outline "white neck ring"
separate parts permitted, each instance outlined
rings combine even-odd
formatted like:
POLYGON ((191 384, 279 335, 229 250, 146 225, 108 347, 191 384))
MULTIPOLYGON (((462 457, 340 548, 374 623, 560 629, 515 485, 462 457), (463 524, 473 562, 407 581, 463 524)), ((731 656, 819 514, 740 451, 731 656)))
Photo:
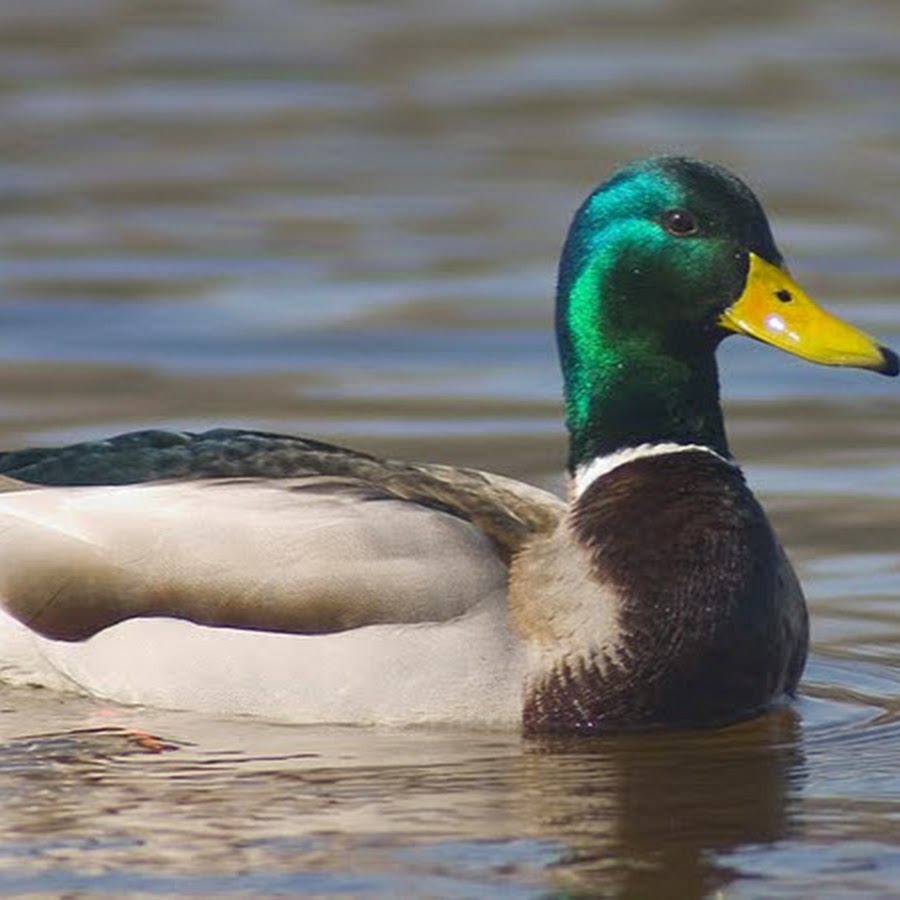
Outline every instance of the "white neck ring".
POLYGON ((573 499, 580 497, 595 481, 621 466, 640 459, 683 452, 705 452, 730 465, 735 466, 733 461, 705 445, 693 444, 679 444, 668 442, 654 444, 642 444, 635 447, 624 448, 592 459, 578 466, 571 481, 573 499))

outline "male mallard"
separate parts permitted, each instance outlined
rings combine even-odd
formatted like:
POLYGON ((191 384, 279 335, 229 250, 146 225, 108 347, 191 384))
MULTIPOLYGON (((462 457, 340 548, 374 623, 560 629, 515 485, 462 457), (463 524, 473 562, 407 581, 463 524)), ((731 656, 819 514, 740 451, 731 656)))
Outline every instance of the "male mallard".
POLYGON ((716 165, 666 156, 633 163, 592 192, 573 220, 559 266, 556 325, 565 386, 571 483, 569 502, 507 478, 466 469, 396 462, 300 438, 223 429, 202 434, 143 432, 64 448, 15 451, 0 457, 6 489, 0 500, 0 675, 19 681, 77 689, 115 700, 230 713, 252 713, 300 722, 436 722, 521 724, 527 732, 591 732, 658 726, 711 726, 755 715, 795 691, 805 660, 808 627, 804 598, 790 565, 728 449, 719 401, 715 348, 729 332, 743 333, 815 362, 898 374, 898 357, 867 336, 818 309, 786 272, 759 201, 741 181, 716 165))

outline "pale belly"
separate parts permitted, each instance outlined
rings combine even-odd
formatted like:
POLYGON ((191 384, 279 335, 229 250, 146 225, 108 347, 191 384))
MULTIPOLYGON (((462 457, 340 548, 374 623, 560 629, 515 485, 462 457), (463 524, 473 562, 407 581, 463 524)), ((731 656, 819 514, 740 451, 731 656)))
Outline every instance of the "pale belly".
POLYGON ((405 725, 422 724, 459 724, 496 727, 517 727, 521 724, 522 692, 526 666, 524 644, 508 630, 504 602, 492 597, 470 612, 449 622, 406 625, 377 625, 334 634, 309 636, 211 627, 171 618, 135 619, 118 624, 81 643, 54 641, 35 634, 0 609, 0 680, 74 691, 116 702, 229 715, 252 715, 285 722, 405 725))

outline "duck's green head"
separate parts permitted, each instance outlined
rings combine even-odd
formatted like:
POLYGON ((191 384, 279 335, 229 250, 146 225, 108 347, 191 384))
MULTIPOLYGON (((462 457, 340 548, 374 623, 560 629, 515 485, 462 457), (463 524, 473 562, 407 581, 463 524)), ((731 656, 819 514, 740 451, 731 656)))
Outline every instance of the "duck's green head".
POLYGON ((898 373, 898 356, 859 331, 819 309, 786 272, 760 203, 744 183, 721 167, 688 158, 662 157, 636 162, 622 169, 590 195, 575 215, 561 257, 557 299, 557 332, 565 383, 568 423, 571 437, 570 468, 594 456, 645 443, 699 443, 728 454, 719 404, 715 348, 728 333, 743 333, 820 364, 863 367, 892 376, 898 373))

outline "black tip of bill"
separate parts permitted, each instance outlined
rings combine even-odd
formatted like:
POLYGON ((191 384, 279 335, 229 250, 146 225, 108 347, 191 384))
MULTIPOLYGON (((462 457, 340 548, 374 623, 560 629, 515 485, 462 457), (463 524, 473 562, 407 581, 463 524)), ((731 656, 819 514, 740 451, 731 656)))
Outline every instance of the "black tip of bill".
POLYGON ((883 365, 878 371, 882 374, 889 376, 897 376, 900 372, 900 357, 892 350, 884 346, 878 346, 883 358, 883 365))

